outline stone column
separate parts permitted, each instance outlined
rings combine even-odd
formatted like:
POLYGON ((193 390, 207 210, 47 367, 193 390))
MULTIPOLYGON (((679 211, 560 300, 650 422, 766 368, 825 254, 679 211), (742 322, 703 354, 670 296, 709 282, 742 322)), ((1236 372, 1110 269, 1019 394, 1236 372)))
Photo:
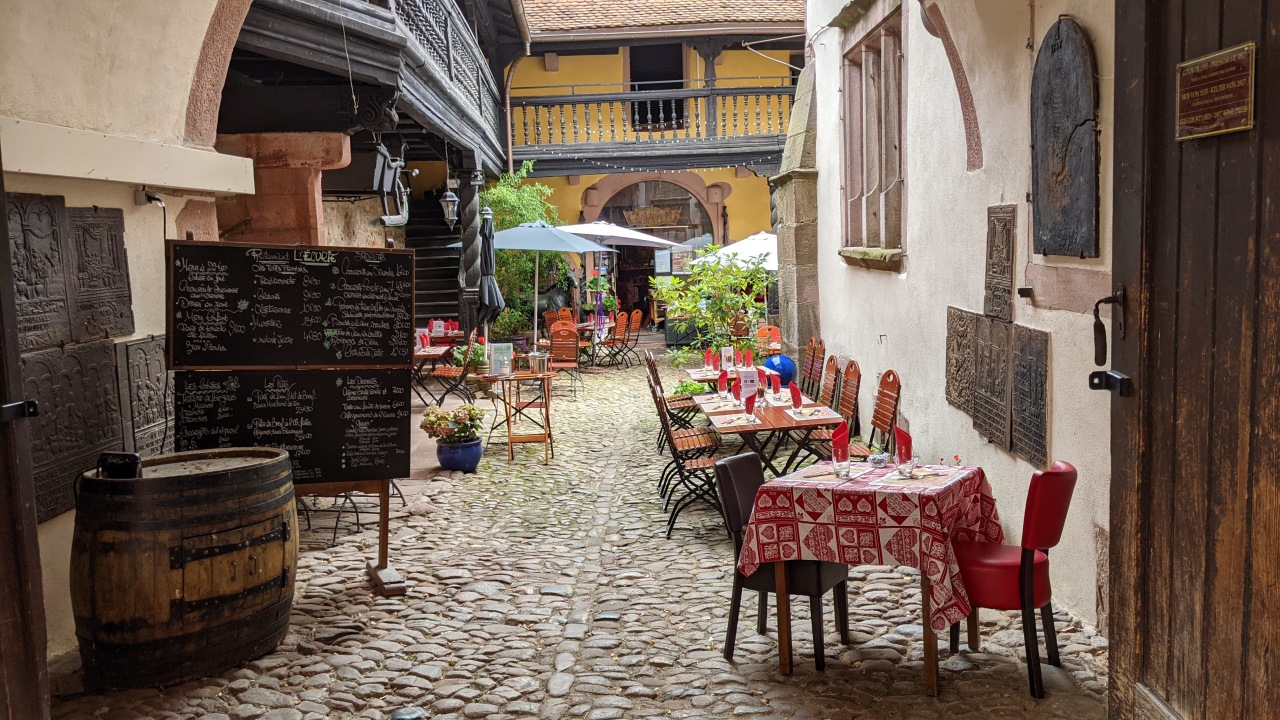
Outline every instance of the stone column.
POLYGON ((816 136, 816 108, 813 104, 813 68, 810 64, 802 71, 798 82, 787 139, 779 174, 772 178, 777 217, 775 228, 778 239, 779 265, 778 287, 780 320, 784 353, 794 358, 810 336, 820 336, 817 235, 815 146, 816 136))
MULTIPOLYGON (((219 136, 216 147, 219 152, 250 158, 254 162, 255 194, 221 200, 216 207, 220 238, 224 240, 263 243, 326 245, 320 180, 322 171, 346 167, 351 161, 350 138, 342 133, 260 133, 219 136)), ((335 238, 333 244, 342 244, 340 238, 335 238)))

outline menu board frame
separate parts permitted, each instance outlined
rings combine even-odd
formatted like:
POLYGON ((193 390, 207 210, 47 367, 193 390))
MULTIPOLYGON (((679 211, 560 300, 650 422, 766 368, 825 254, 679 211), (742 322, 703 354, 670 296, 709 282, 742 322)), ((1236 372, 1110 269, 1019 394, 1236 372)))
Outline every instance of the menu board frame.
POLYGON ((276 245, 260 243, 178 240, 166 240, 166 297, 168 301, 166 313, 166 360, 171 370, 188 370, 307 369, 366 369, 412 367, 413 333, 416 326, 414 302, 416 295, 416 273, 414 269, 415 250, 409 249, 378 249, 342 246, 276 245), (394 255, 408 257, 410 269, 405 309, 410 341, 405 350, 404 357, 388 361, 355 362, 345 359, 309 359, 303 357, 301 362, 276 362, 214 363, 188 362, 186 354, 179 353, 176 348, 184 334, 176 326, 174 314, 178 298, 175 286, 175 264, 179 261, 175 253, 183 247, 204 247, 216 249, 232 249, 296 252, 394 255))

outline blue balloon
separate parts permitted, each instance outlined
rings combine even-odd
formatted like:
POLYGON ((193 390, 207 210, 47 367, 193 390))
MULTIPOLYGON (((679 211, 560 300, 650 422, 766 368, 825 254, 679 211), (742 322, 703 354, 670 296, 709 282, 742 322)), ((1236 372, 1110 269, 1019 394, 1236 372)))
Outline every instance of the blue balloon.
POLYGON ((764 361, 763 366, 775 372, 780 376, 781 383, 784 387, 789 386, 796 376, 796 366, 793 360, 786 356, 781 354, 771 356, 764 361))

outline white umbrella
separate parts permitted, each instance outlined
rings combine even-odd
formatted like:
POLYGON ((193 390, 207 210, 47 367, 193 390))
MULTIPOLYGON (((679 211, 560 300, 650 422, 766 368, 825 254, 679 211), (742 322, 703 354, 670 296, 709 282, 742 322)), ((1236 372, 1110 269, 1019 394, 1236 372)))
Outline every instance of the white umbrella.
MULTIPOLYGON (((777 272, 778 268, 777 253, 777 236, 770 233, 760 232, 737 242, 722 247, 713 254, 717 261, 726 261, 738 264, 744 264, 755 258, 763 257, 764 263, 764 269, 770 272, 777 272)), ((704 257, 699 260, 708 259, 704 257)))
POLYGON ((559 226, 558 229, 577 235, 594 238, 598 242, 604 245, 624 245, 668 249, 680 245, 656 236, 613 224, 605 221, 596 221, 591 223, 573 225, 559 226))

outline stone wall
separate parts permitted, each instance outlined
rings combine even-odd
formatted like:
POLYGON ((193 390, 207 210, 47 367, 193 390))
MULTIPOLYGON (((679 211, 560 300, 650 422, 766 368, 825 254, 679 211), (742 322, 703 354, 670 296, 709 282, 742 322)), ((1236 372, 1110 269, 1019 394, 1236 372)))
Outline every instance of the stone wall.
POLYGON ((818 173, 815 168, 816 110, 813 102, 814 70, 807 67, 801 74, 798 82, 790 127, 779 175, 771 179, 775 192, 779 262, 778 286, 780 320, 784 353, 795 358, 810 336, 820 336, 819 286, 817 277, 818 247, 817 202, 816 194, 818 173))

